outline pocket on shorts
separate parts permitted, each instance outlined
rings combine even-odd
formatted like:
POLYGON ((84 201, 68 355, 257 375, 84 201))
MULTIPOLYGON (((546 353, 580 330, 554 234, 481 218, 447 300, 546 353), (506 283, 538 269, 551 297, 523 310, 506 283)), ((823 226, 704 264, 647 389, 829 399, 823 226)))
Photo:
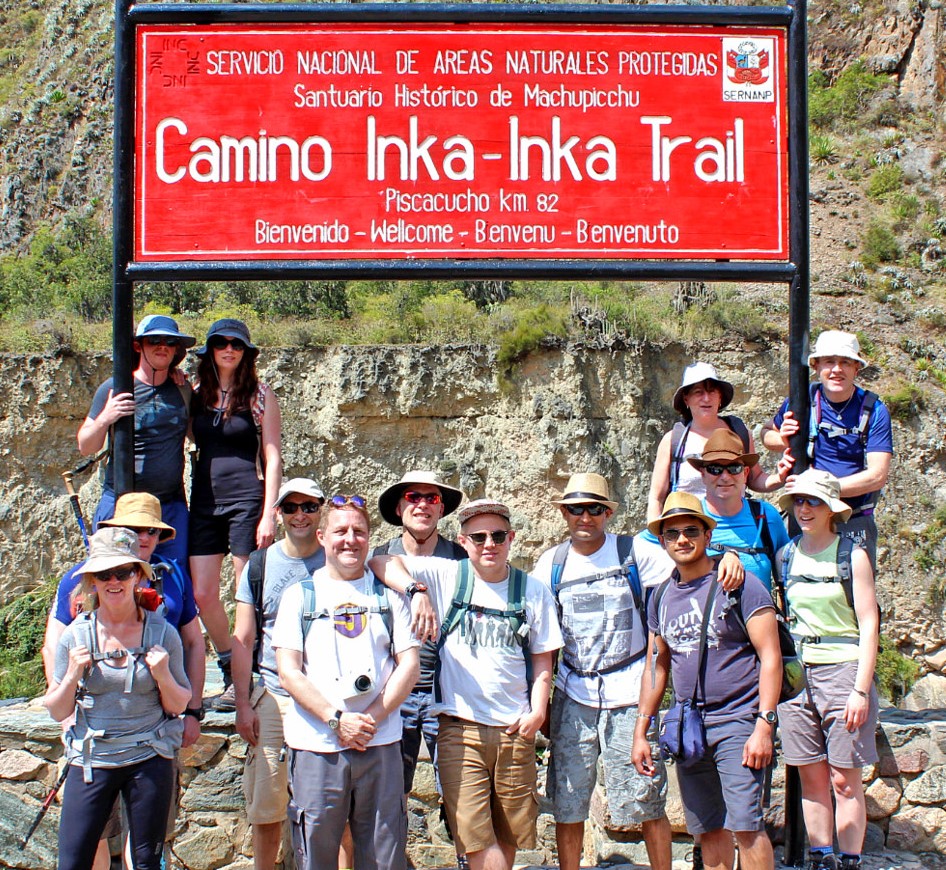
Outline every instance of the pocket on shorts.
POLYGON ((291 827, 292 844, 298 867, 305 866, 307 859, 307 842, 306 819, 304 808, 297 805, 291 798, 287 807, 287 817, 291 827))

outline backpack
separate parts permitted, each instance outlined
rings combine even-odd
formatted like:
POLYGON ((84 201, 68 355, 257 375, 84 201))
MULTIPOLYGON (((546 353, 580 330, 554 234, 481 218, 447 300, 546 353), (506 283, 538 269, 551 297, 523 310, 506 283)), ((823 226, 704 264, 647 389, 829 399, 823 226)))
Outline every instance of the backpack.
MULTIPOLYGON (((866 448, 869 427, 873 409, 878 399, 878 394, 865 389, 858 417, 858 425, 853 428, 842 428, 822 423, 822 394, 820 382, 814 382, 809 385, 810 407, 808 442, 808 457, 813 461, 815 454, 815 445, 819 432, 825 432, 829 438, 844 435, 857 434, 862 447, 866 448)), ((862 467, 866 469, 866 450, 862 456, 862 467)))
POLYGON ((94 663, 112 659, 122 658, 127 652, 126 674, 124 692, 129 694, 132 690, 134 675, 134 661, 142 657, 155 645, 162 645, 169 625, 161 614, 145 611, 145 620, 143 629, 141 646, 121 651, 101 652, 99 648, 95 626, 95 611, 80 613, 74 622, 80 643, 90 651, 94 663))
POLYGON ((647 623, 645 594, 641 584, 633 549, 633 535, 617 535, 616 539, 619 563, 619 567, 587 577, 574 579, 562 584, 561 579, 568 554, 571 548, 571 540, 566 540, 557 547, 553 556, 551 579, 551 589, 560 613, 559 593, 561 588, 582 583, 592 582, 622 575, 626 577, 643 630, 643 637, 637 638, 640 646, 630 651, 626 658, 602 670, 592 670, 588 671, 577 668, 568 663, 571 670, 579 676, 598 676, 621 670, 645 655, 647 648, 647 623))
MULTIPOLYGON (((805 575, 791 575, 790 570, 800 538, 800 535, 789 542, 782 551, 781 568, 779 577, 780 591, 783 599, 787 602, 786 591, 788 579, 792 577, 807 582, 840 582, 847 603, 857 622, 856 611, 854 605, 852 555, 855 545, 853 540, 842 535, 839 539, 836 559, 837 575, 833 578, 811 578, 805 575)), ((800 636, 803 643, 838 643, 859 644, 859 638, 840 636, 800 636)), ((883 616, 878 603, 877 610, 879 619, 883 616)))
MULTIPOLYGON (((692 423, 685 423, 677 421, 671 431, 671 440, 670 491, 676 491, 679 480, 680 466, 686 461, 685 454, 685 446, 692 423)), ((742 443, 745 454, 750 452, 750 434, 745 422, 735 415, 721 415, 720 419, 724 421, 731 431, 738 435, 742 443)))
POLYGON ((256 632, 252 660, 252 672, 259 674, 259 661, 263 635, 263 593, 266 565, 266 554, 269 547, 252 551, 249 556, 247 565, 248 581, 253 602, 256 627, 256 632))
POLYGON ((471 604, 474 581, 472 568, 468 558, 458 562, 457 579, 453 597, 442 623, 437 644, 437 662, 434 681, 436 702, 441 704, 440 674, 442 658, 441 652, 449 635, 457 628, 466 612, 471 612, 506 618, 518 643, 522 648, 525 661, 527 682, 530 688, 533 680, 531 654, 528 641, 529 627, 526 619, 525 600, 527 574, 514 566, 509 566, 510 574, 507 593, 507 607, 501 610, 471 604))
POLYGON ((303 595, 303 610, 301 614, 303 638, 303 647, 314 621, 320 618, 369 614, 381 614, 389 637, 392 654, 394 642, 393 633, 393 614, 387 599, 387 587, 373 574, 373 591, 376 602, 374 606, 350 605, 336 610, 331 613, 324 609, 319 612, 316 608, 316 597, 314 584, 311 577, 306 577, 299 582, 303 595))

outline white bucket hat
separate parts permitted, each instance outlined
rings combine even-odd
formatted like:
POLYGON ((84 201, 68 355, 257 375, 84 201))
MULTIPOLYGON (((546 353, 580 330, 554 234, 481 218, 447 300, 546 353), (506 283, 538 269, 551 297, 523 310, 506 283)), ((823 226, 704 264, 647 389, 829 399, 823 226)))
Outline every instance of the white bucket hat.
POLYGON ((857 361, 863 366, 867 366, 868 362, 860 354, 860 346, 857 337, 852 334, 836 330, 827 330, 820 333, 813 348, 808 357, 808 365, 813 368, 816 359, 824 357, 841 357, 857 361))
POLYGON ((792 511, 794 496, 808 496, 816 498, 826 503, 839 522, 846 522, 852 514, 852 508, 840 499, 840 482, 835 476, 826 471, 818 469, 809 469, 797 476, 790 492, 783 493, 778 500, 779 508, 785 512, 792 511))
POLYGON ((672 404, 675 410, 685 417, 689 416, 689 411, 685 403, 684 398, 687 388, 706 381, 712 381, 719 388, 721 395, 720 410, 728 406, 734 397, 734 388, 732 384, 720 378, 712 364, 701 362, 695 362, 685 368, 681 385, 674 394, 672 404))

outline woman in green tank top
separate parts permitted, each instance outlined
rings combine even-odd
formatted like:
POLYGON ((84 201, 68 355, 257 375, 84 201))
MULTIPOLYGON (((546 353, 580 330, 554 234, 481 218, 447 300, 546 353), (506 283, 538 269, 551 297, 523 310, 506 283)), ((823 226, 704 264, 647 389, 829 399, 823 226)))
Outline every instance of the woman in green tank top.
POLYGON ((879 638, 879 618, 872 567, 866 551, 839 538, 835 525, 848 519, 852 510, 840 498, 840 483, 831 473, 811 469, 798 476, 778 502, 783 510, 792 510, 802 534, 782 550, 778 556, 791 627, 806 667, 807 690, 779 707, 785 763, 798 766, 801 782, 803 811, 811 848, 807 870, 857 870, 867 822, 861 768, 878 760, 875 743, 878 703, 873 681, 879 638), (833 849, 835 827, 841 855, 835 856, 833 849))

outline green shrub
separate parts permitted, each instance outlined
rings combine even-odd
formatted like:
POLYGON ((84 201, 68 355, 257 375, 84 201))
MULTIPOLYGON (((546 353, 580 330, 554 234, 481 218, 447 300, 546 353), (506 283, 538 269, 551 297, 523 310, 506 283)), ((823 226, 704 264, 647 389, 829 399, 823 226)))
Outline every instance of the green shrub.
POLYGON ((839 158, 837 144, 833 138, 826 134, 816 134, 811 136, 809 147, 810 158, 814 163, 821 164, 827 164, 836 162, 839 158))
POLYGON ((0 609, 0 698, 32 697, 45 691, 45 679, 40 651, 42 646, 48 612, 58 584, 58 577, 49 577, 38 587, 24 594, 15 597, 13 601, 0 609))
POLYGON ((885 395, 883 400, 892 418, 905 422, 912 418, 916 417, 925 406, 925 399, 921 390, 912 384, 906 384, 892 394, 885 395))
POLYGON ((542 305, 514 312, 509 328, 500 333, 497 355, 497 375, 501 387, 510 387, 513 368, 516 363, 538 348, 544 340, 552 336, 564 337, 566 333, 566 319, 563 311, 546 305, 542 305))
POLYGON ((890 194, 901 191, 904 183, 904 173, 901 167, 895 164, 887 164, 876 169, 869 179, 867 187, 867 195, 872 199, 879 201, 885 200, 890 194))
POLYGON ((870 72, 863 60, 859 60, 843 70, 832 83, 825 72, 817 69, 810 72, 808 79, 809 101, 809 121, 814 127, 822 129, 846 128, 863 119, 863 115, 870 103, 872 96, 888 84, 887 78, 870 72))
POLYGON ((862 253, 861 260, 867 267, 874 268, 880 263, 894 262, 900 257, 900 248, 896 237, 890 227, 878 220, 874 219, 869 224, 865 232, 862 242, 862 253))
POLYGON ((877 686, 879 694, 896 705, 910 690, 920 675, 921 669, 919 664, 912 659, 900 653, 890 639, 881 634, 879 651, 875 670, 877 686))

